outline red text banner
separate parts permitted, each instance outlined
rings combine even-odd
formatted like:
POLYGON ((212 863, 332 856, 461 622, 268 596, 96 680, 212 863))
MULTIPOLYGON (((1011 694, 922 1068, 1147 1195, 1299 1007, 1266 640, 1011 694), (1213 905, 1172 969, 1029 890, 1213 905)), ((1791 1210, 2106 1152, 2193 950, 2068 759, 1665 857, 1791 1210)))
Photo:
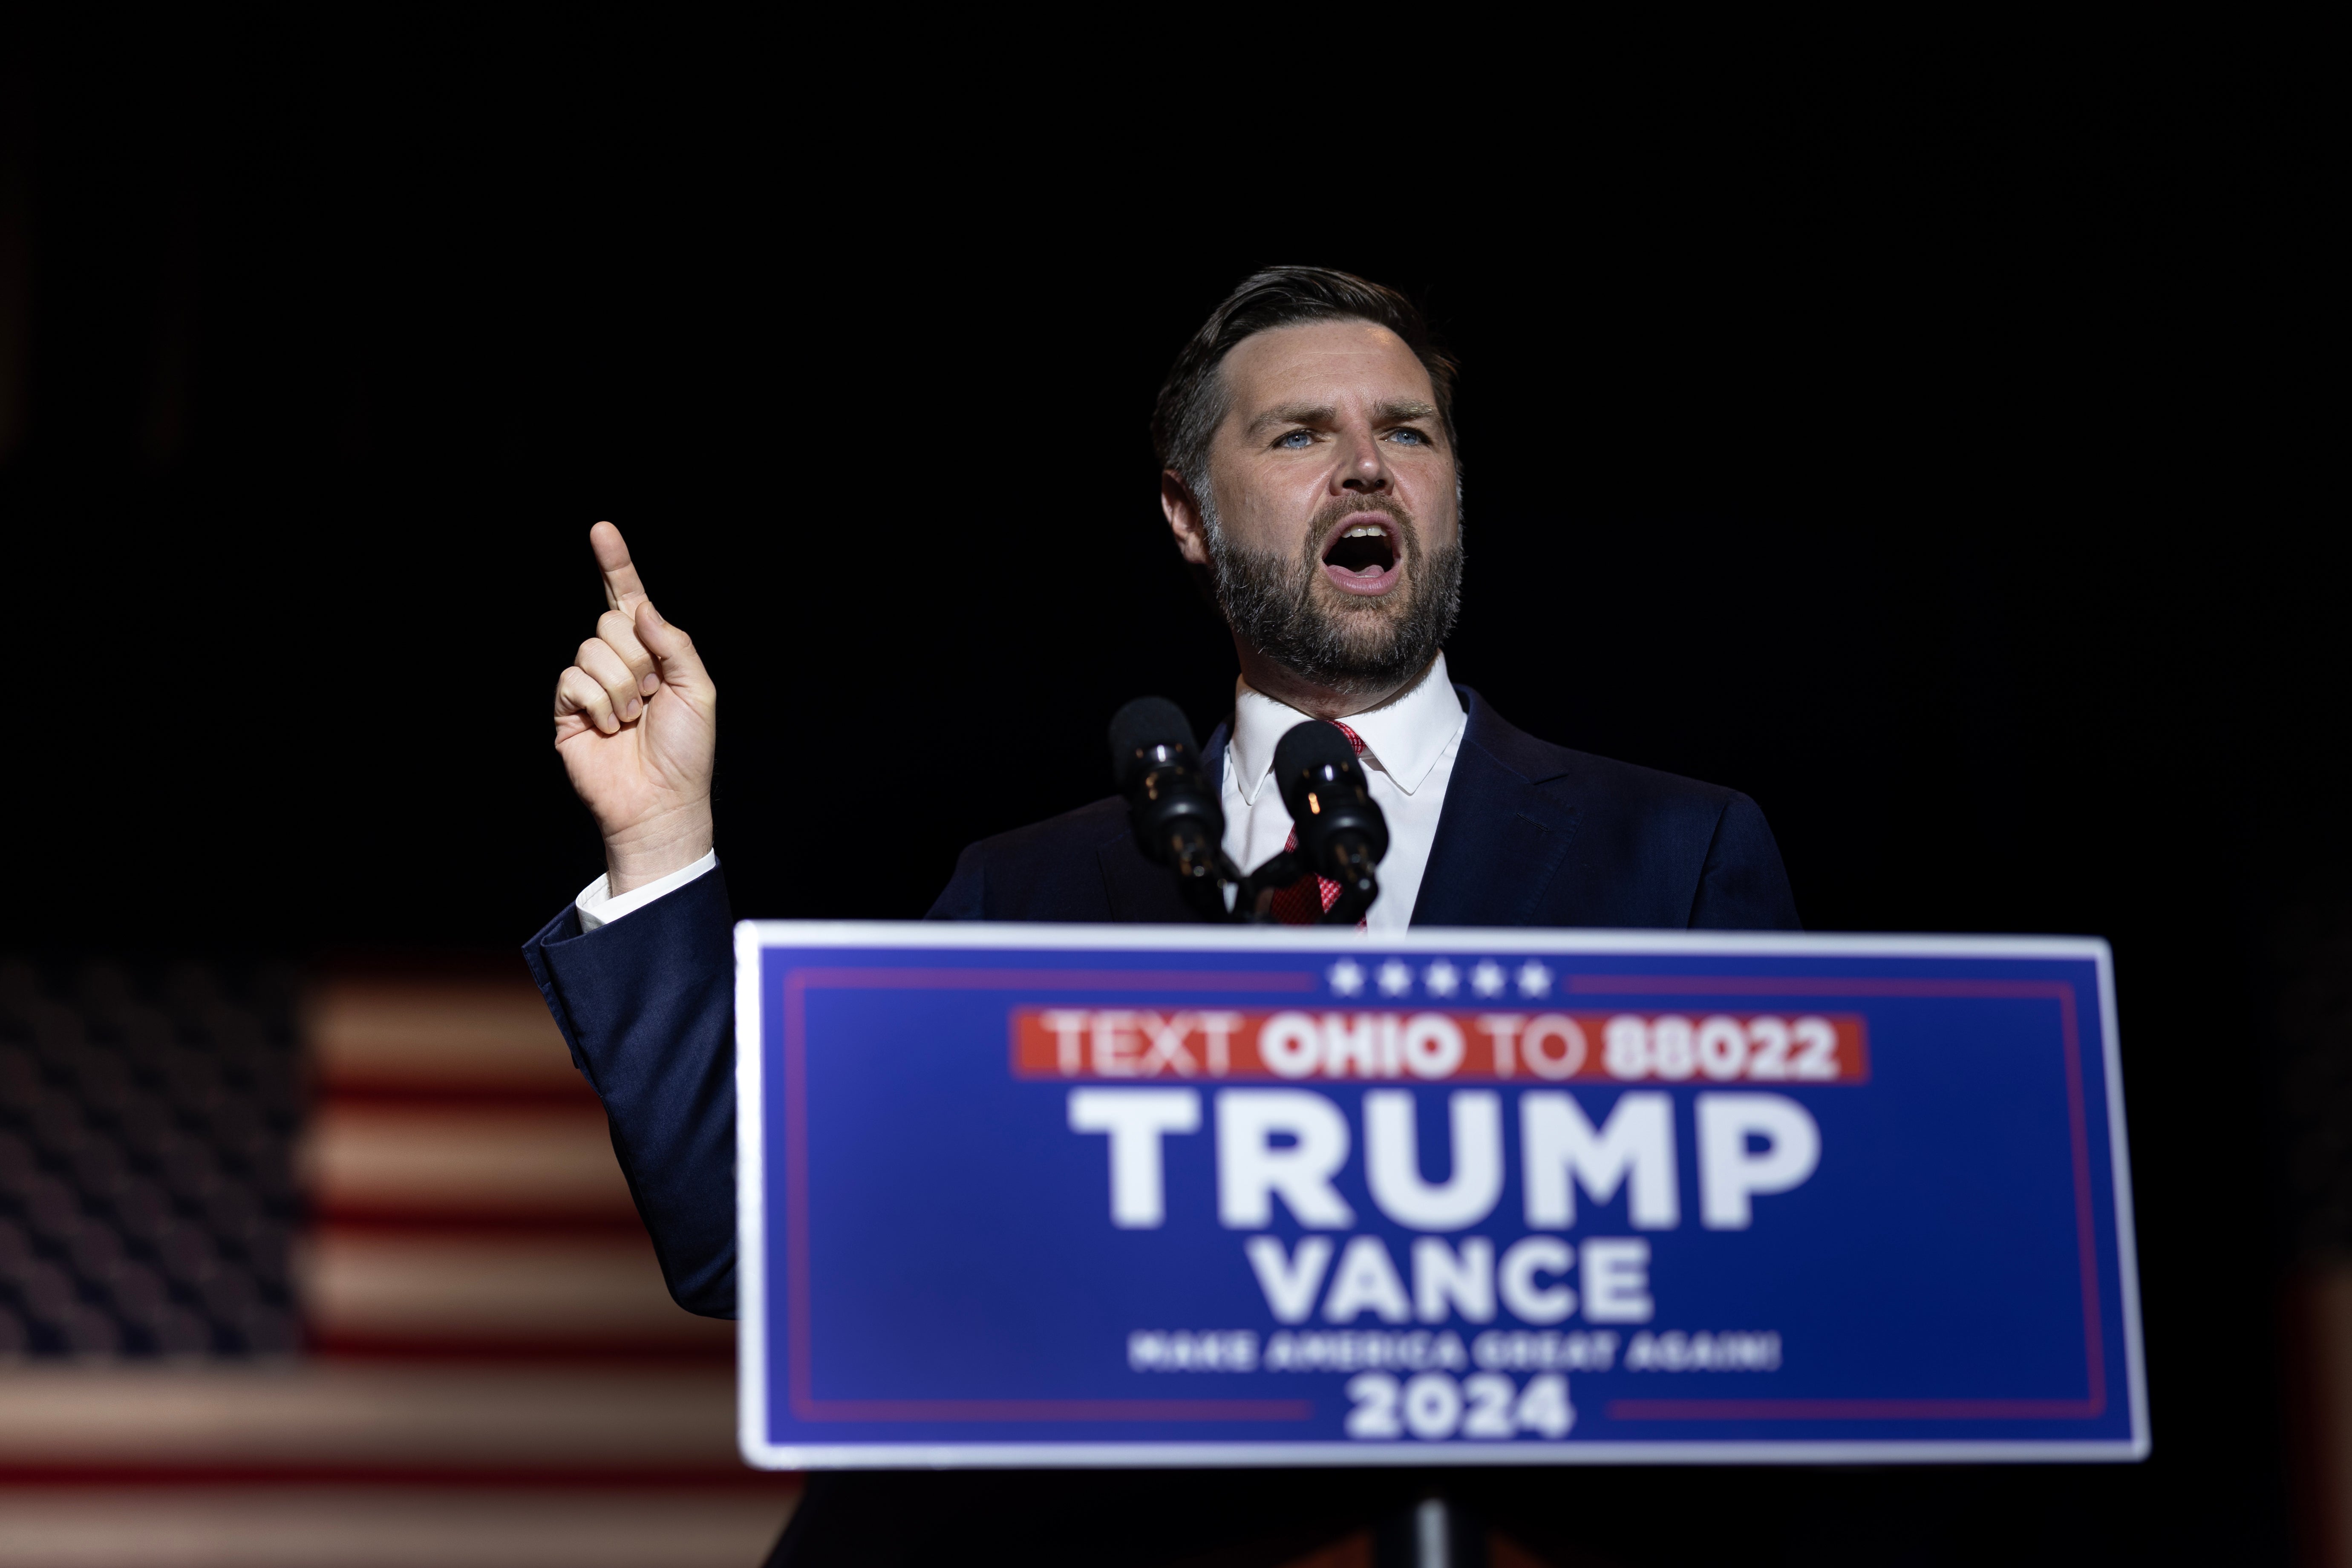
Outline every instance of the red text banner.
POLYGON ((1527 1082, 1733 1081, 1859 1083, 1868 1079, 1866 1029, 1860 1015, 1815 1013, 1446 1010, 1173 1010, 1022 1007, 1011 1014, 1013 1073, 1024 1079, 1516 1080, 1527 1082))

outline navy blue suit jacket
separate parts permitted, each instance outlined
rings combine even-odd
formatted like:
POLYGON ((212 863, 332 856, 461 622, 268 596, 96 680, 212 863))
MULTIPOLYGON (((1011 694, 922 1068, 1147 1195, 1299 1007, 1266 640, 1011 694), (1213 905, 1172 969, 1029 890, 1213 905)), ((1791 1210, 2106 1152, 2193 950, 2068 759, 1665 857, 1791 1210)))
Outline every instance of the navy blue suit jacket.
MULTIPOLYGON (((1412 921, 1413 925, 1792 930, 1799 924, 1776 844, 1757 805, 1736 792, 1544 743, 1512 727, 1471 690, 1460 689, 1469 714, 1412 921)), ((736 1294, 731 916, 722 876, 715 871, 618 921, 585 934, 570 907, 529 942, 524 955, 580 1067, 606 1105, 615 1150, 675 1298, 692 1311, 732 1317, 736 1294)), ((1124 801, 1115 796, 966 848, 930 919, 1192 923, 1167 871, 1144 858, 1129 833, 1124 801)), ((1227 731, 1221 725, 1202 752, 1207 771, 1221 776, 1227 731)))

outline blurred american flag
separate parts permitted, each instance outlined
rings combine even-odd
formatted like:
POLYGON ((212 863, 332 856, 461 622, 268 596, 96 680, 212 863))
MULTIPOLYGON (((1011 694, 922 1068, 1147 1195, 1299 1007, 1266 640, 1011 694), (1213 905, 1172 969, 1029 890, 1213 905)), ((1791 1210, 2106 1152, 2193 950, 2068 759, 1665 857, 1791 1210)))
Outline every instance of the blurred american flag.
POLYGON ((306 983, 288 969, 0 963, 0 1563, 757 1563, 790 1511, 792 1482, 745 1471, 733 1451, 732 1325, 687 1315, 669 1300, 590 1094, 526 976, 428 963, 341 972, 306 983))

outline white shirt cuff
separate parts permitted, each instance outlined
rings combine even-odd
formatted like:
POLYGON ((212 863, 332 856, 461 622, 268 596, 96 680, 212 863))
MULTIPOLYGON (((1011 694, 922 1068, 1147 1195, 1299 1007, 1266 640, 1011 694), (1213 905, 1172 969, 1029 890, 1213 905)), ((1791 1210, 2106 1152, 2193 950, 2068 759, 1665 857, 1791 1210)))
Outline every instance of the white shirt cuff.
POLYGON ((713 869, 717 865, 715 847, 694 863, 619 896, 610 895, 608 875, 601 875, 582 889, 574 901, 583 934, 613 922, 666 896, 713 869))

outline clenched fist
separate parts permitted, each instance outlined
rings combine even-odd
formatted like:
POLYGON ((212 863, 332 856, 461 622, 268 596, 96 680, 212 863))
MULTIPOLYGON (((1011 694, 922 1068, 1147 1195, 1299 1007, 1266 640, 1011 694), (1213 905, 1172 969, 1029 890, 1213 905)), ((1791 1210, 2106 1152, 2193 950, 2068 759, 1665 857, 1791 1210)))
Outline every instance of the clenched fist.
POLYGON ((716 689, 686 633, 664 621, 648 600, 618 528, 601 521, 589 534, 610 607, 557 681, 554 707, 555 742, 574 788, 600 825, 606 850, 609 891, 619 895, 690 865, 713 847, 709 796, 715 753, 716 689))

